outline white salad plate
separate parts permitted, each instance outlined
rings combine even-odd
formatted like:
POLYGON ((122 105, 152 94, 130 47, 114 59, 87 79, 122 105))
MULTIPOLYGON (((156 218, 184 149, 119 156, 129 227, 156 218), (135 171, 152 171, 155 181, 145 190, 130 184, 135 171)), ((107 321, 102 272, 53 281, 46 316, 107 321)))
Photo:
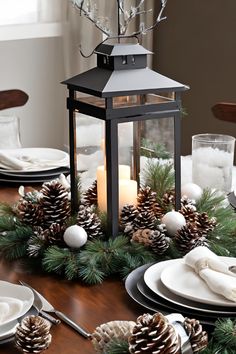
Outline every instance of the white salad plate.
MULTIPOLYGON (((148 288, 154 293, 162 298, 171 302, 177 305, 184 306, 188 308, 197 309, 201 311, 208 312, 206 311, 215 312, 236 312, 232 309, 235 308, 236 304, 214 293, 207 289, 210 295, 209 298, 215 297, 216 296, 219 301, 220 298, 220 304, 215 307, 216 303, 206 304, 201 301, 202 297, 202 290, 196 287, 200 286, 196 284, 189 283, 184 283, 181 291, 180 289, 181 294, 185 294, 186 291, 191 288, 191 292, 195 294, 194 301, 181 295, 169 290, 164 284, 161 279, 161 275, 165 282, 165 279, 163 275, 165 270, 169 268, 176 269, 179 264, 182 264, 182 259, 174 259, 156 263, 151 266, 145 271, 144 276, 144 281, 148 288), (227 305, 223 304, 227 302, 227 305), (196 295, 198 292, 199 296, 196 295), (210 305, 211 311, 209 308, 210 305)), ((173 283, 176 284, 181 282, 185 275, 179 271, 176 273, 175 271, 175 278, 171 277, 172 281, 172 286, 174 287, 173 283)), ((222 257, 222 259, 230 264, 235 264, 235 258, 222 257)), ((204 281, 200 279, 204 287, 205 285, 204 281)))
POLYGON ((3 161, 2 164, 0 158, 0 172, 18 173, 21 172, 34 172, 45 171, 55 169, 60 167, 69 165, 69 154, 61 150, 49 148, 20 148, 18 149, 0 149, 0 154, 1 152, 10 157, 18 159, 23 162, 32 162, 31 166, 27 167, 27 169, 22 169, 6 168, 3 161))
POLYGON ((0 335, 4 335, 5 331, 9 329, 6 325, 14 325, 13 322, 22 316, 29 311, 33 304, 34 300, 34 295, 31 289, 27 287, 20 285, 13 284, 5 281, 0 281, 0 335))

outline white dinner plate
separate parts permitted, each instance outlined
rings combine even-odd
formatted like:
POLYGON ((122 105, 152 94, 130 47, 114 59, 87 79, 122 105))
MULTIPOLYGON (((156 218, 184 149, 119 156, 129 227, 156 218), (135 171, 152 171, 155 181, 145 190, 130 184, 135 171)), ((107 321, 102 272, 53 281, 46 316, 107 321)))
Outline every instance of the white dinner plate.
POLYGON ((0 325, 0 334, 5 333, 6 328, 4 327, 8 324, 22 316, 29 311, 33 304, 34 299, 34 295, 31 289, 27 287, 20 285, 13 284, 5 281, 0 281, 0 304, 1 308, 0 325))
MULTIPOLYGON (((144 274, 144 281, 148 288, 152 290, 156 294, 162 298, 180 306, 184 306, 191 309, 199 309, 202 311, 207 312, 209 309, 209 305, 200 302, 195 300, 194 303, 190 300, 183 297, 179 296, 172 292, 167 289, 163 284, 161 280, 161 276, 162 272, 170 266, 174 267, 178 265, 182 259, 174 259, 156 263, 148 268, 144 274)), ((214 305, 210 305, 211 307, 210 312, 224 312, 225 305, 220 308, 218 304, 214 311, 214 305)), ((179 272, 178 275, 175 279, 175 281, 179 281, 179 278, 182 276, 179 272)), ((229 306, 234 308, 234 303, 230 302, 229 306)), ((236 261, 232 258, 231 258, 231 264, 236 261)), ((222 257, 223 260, 230 259, 227 257, 222 257)))
POLYGON ((13 336, 15 334, 17 326, 19 325, 19 322, 16 320, 15 320, 5 325, 1 326, 0 335, 0 341, 2 341, 8 338, 13 336))
MULTIPOLYGON (((223 296, 219 294, 215 293, 208 287, 206 282, 198 275, 196 273, 192 268, 185 264, 183 259, 179 259, 177 263, 173 265, 170 265, 162 271, 161 276, 161 280, 164 285, 172 292, 187 299, 207 304, 214 305, 230 307, 236 307, 236 302, 231 301, 227 299, 223 296)), ((229 265, 236 265, 236 259, 231 257, 222 257, 225 262, 229 265)))
POLYGON ((43 171, 55 169, 59 167, 65 166, 69 166, 69 154, 61 150, 49 148, 20 148, 18 149, 3 149, 1 150, 4 154, 24 160, 25 158, 31 160, 29 159, 35 160, 36 158, 39 162, 41 160, 45 162, 45 165, 40 165, 36 164, 29 167, 25 170, 5 168, 3 163, 2 165, 0 160, 0 172, 6 172, 15 173, 24 172, 43 171))

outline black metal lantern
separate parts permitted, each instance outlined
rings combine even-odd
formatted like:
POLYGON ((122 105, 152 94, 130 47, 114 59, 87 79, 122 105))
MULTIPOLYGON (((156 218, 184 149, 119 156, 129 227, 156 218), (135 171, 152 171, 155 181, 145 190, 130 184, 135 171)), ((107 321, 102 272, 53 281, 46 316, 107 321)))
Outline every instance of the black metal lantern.
POLYGON ((102 43, 96 48, 97 60, 97 67, 64 81, 69 90, 69 96, 67 100, 67 106, 69 110, 70 140, 70 161, 72 210, 76 211, 78 203, 76 180, 77 175, 76 156, 75 111, 100 119, 105 122, 106 181, 106 203, 108 227, 109 233, 114 237, 118 234, 119 226, 119 192, 118 127, 119 123, 133 122, 134 129, 133 156, 133 171, 132 178, 137 181, 139 177, 140 122, 147 120, 174 117, 174 157, 175 179, 176 209, 180 208, 180 185, 181 181, 180 174, 181 104, 180 93, 188 88, 187 86, 161 75, 147 67, 147 55, 151 53, 138 44, 110 44, 102 43), (88 95, 78 96, 80 92, 88 95))

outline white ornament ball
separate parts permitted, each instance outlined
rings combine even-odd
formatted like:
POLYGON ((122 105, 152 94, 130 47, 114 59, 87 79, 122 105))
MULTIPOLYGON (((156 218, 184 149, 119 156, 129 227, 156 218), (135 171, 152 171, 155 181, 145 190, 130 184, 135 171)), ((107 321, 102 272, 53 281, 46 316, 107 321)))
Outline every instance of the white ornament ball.
POLYGON ((86 231, 81 227, 77 225, 71 225, 73 226, 69 226, 65 231, 63 237, 66 244, 68 246, 72 248, 79 248, 86 244, 88 237, 86 231))
POLYGON ((194 183, 188 183, 184 185, 183 185, 181 189, 181 193, 182 197, 186 197, 197 202, 201 197, 203 192, 202 188, 196 184, 194 183))
POLYGON ((186 221, 184 217, 181 213, 174 211, 170 211, 164 215, 161 221, 162 223, 166 225, 167 232, 170 236, 174 236, 179 229, 186 225, 186 221))

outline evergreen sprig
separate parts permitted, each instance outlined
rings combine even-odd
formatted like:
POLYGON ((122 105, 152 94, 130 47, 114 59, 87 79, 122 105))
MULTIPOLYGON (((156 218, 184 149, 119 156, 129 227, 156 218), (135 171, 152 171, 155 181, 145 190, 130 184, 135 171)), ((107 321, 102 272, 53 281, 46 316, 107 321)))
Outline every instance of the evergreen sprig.
POLYGON ((154 158, 169 159, 171 158, 171 154, 167 151, 164 145, 165 144, 155 143, 153 142, 149 139, 143 139, 142 138, 140 152, 141 150, 141 155, 150 158, 154 158))
POLYGON ((27 242, 32 235, 33 232, 31 227, 25 226, 15 226, 17 227, 13 230, 8 231, 4 232, 5 233, 0 236, 0 252, 1 256, 9 260, 12 260, 27 256, 27 249, 28 245, 27 242))
POLYGON ((5 215, 0 217, 0 232, 12 231, 16 229, 17 226, 20 226, 20 222, 15 216, 11 215, 5 215))
POLYGON ((144 173, 144 185, 149 186, 157 195, 157 199, 159 202, 165 193, 173 189, 174 188, 174 184, 175 176, 172 163, 168 163, 162 164, 158 161, 151 159, 149 159, 145 168, 144 173))
POLYGON ((14 215, 14 211, 13 210, 11 205, 10 207, 10 205, 6 203, 0 202, 0 216, 10 216, 14 215))
POLYGON ((103 352, 103 354, 129 354, 129 348, 128 341, 123 339, 115 339, 111 340, 109 344, 108 344, 103 352))

